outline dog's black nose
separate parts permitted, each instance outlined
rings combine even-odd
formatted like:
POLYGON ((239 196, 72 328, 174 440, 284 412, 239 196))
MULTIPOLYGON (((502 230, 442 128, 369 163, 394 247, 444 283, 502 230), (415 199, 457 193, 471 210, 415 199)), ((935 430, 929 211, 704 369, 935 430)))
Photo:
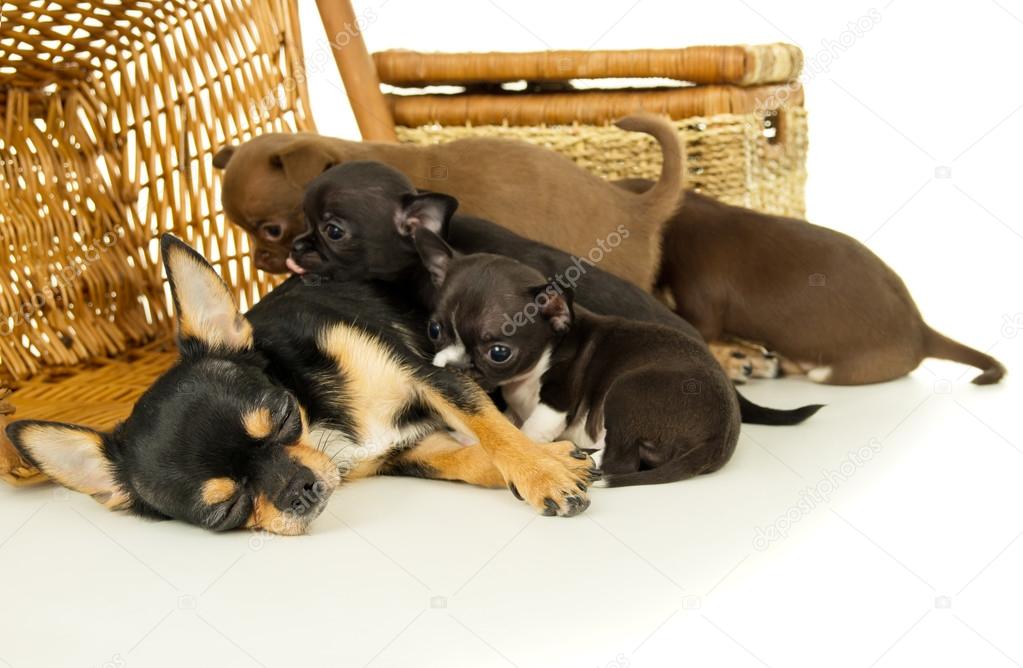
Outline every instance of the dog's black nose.
POLYGON ((306 233, 294 239, 291 249, 293 256, 300 256, 312 250, 313 248, 311 233, 306 233))
POLYGON ((309 469, 302 469, 289 481, 279 495, 274 505, 287 512, 291 512, 297 515, 303 515, 321 504, 329 494, 327 486, 319 483, 318 479, 309 469))

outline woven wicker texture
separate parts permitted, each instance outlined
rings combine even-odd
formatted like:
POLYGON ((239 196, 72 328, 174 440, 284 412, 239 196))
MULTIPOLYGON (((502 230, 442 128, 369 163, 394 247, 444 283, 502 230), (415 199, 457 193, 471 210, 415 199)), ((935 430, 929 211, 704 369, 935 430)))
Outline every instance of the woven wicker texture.
MULTIPOLYGON (((710 117, 695 117, 675 122, 687 147, 686 178, 690 186, 728 203, 777 214, 802 217, 805 211, 804 194, 806 176, 807 122, 805 109, 781 109, 772 119, 774 136, 768 137, 762 116, 755 114, 721 114, 710 117)), ((430 126, 397 128, 400 141, 421 144, 439 143, 472 136, 491 136, 524 140, 562 153, 580 166, 608 179, 641 177, 656 179, 660 172, 661 154, 653 139, 643 134, 623 132, 615 127, 576 124, 569 126, 430 126)))
POLYGON ((731 83, 745 86, 790 81, 798 77, 802 67, 802 51, 789 43, 749 46, 698 46, 676 49, 649 49, 622 51, 553 51, 526 53, 424 53, 396 50, 376 53, 373 57, 381 82, 397 86, 414 87, 443 84, 501 83, 522 80, 541 82, 589 78, 663 77, 700 84, 731 83))
POLYGON ((802 87, 794 83, 746 88, 735 86, 708 86, 673 88, 603 90, 586 90, 540 93, 386 95, 396 124, 411 127, 435 123, 443 125, 484 125, 505 124, 521 126, 577 123, 603 125, 639 110, 667 115, 674 119, 772 110, 784 105, 802 106, 802 87))
MULTIPOLYGON (((137 397, 175 359, 168 294, 158 256, 158 234, 173 230, 211 260, 245 308, 272 286, 272 281, 252 267, 246 235, 224 221, 210 155, 222 144, 240 142, 264 131, 315 130, 306 110, 296 6, 293 0, 111 0, 95 3, 16 0, 4 3, 0 31, 0 170, 0 245, 0 383, 16 390, 0 402, 0 428, 12 415, 75 422, 106 429, 126 416, 137 397)), ((0 474, 12 483, 40 481, 17 464, 17 455, 0 431, 0 474)))
POLYGON ((171 230, 189 241, 216 265, 245 305, 271 286, 251 265, 246 235, 224 223, 209 155, 216 147, 266 130, 311 129, 299 84, 290 71, 300 62, 294 4, 280 0, 55 2, 21 1, 4 3, 4 18, 0 25, 0 99, 3 184, 0 188, 0 227, 3 231, 0 292, 0 381, 24 380, 49 366, 68 366, 119 353, 170 333, 169 304, 158 260, 157 235, 171 230))

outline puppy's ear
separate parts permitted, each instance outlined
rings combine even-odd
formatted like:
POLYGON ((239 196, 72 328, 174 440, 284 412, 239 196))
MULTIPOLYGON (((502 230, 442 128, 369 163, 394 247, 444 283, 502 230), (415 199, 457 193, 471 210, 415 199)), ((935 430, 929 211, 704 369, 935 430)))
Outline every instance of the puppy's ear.
POLYGON ((24 458, 61 485, 75 491, 90 495, 96 500, 110 509, 118 509, 129 505, 130 497, 117 481, 114 472, 114 464, 108 452, 104 435, 89 428, 67 424, 43 421, 22 420, 11 423, 6 430, 7 436, 24 458))
POLYGON ((420 192, 415 194, 407 194, 403 196, 401 207, 396 216, 395 222, 399 233, 403 236, 410 236, 419 228, 424 228, 443 238, 447 236, 447 225, 458 206, 458 201, 453 197, 444 194, 428 192, 420 192))
POLYGON ((229 145, 222 148, 216 153, 214 155, 212 163, 215 168, 222 169, 226 168, 227 165, 238 147, 234 145, 229 145))
POLYGON ((329 154, 322 144, 314 139, 306 138, 296 138, 288 147, 270 156, 271 164, 283 170, 285 176, 291 184, 303 190, 315 178, 338 162, 333 156, 329 154))
POLYGON ((554 331, 560 333, 567 331, 571 325, 573 318, 573 310, 574 292, 571 287, 564 287, 552 281, 542 285, 534 287, 531 291, 543 317, 547 319, 554 331))
POLYGON ((172 235, 166 233, 161 239, 162 255, 171 285, 177 316, 179 342, 184 352, 188 349, 187 343, 198 342, 207 349, 218 349, 230 351, 241 351, 253 348, 253 337, 251 325, 240 313, 227 286, 204 259, 190 247, 172 235))
POLYGON ((420 228, 414 231, 413 240, 424 266, 428 270, 433 284, 438 287, 442 285, 447 275, 451 260, 454 256, 454 251, 441 237, 426 228, 420 228))

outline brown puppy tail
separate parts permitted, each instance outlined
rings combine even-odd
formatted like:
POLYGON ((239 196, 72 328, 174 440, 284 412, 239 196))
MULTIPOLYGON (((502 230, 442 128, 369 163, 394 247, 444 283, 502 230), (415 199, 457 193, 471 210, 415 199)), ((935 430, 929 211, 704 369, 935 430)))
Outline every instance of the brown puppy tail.
POLYGON ((630 115, 617 121, 615 125, 623 130, 641 132, 651 135, 658 143, 662 152, 662 168, 659 180, 648 190, 637 196, 642 206, 646 208, 646 218, 660 226, 676 211, 682 200, 684 181, 684 149, 677 130, 666 118, 650 113, 642 112, 630 115))
POLYGON ((969 347, 945 336, 925 325, 924 342, 926 356, 949 360, 969 365, 984 370, 972 380, 973 384, 982 385, 997 383, 1006 373, 1005 367, 993 357, 969 347))

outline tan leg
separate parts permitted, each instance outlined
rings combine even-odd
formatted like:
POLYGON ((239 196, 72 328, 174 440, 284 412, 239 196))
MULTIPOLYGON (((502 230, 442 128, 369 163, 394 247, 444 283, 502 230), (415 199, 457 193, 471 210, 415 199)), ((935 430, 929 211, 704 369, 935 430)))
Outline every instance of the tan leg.
POLYGON ((427 437, 417 445, 401 455, 393 462, 381 469, 381 473, 403 475, 410 475, 442 480, 459 481, 478 486, 492 488, 504 488, 506 483, 501 473, 494 465, 490 457, 479 444, 468 445, 461 443, 445 432, 438 432, 427 437))
POLYGON ((595 470, 591 459, 568 441, 541 445, 529 439, 498 410, 482 390, 474 386, 463 407, 457 406, 432 388, 423 388, 423 397, 452 428, 473 434, 480 442, 479 446, 491 460, 512 492, 546 515, 571 516, 583 511, 589 504, 586 489, 595 470))

